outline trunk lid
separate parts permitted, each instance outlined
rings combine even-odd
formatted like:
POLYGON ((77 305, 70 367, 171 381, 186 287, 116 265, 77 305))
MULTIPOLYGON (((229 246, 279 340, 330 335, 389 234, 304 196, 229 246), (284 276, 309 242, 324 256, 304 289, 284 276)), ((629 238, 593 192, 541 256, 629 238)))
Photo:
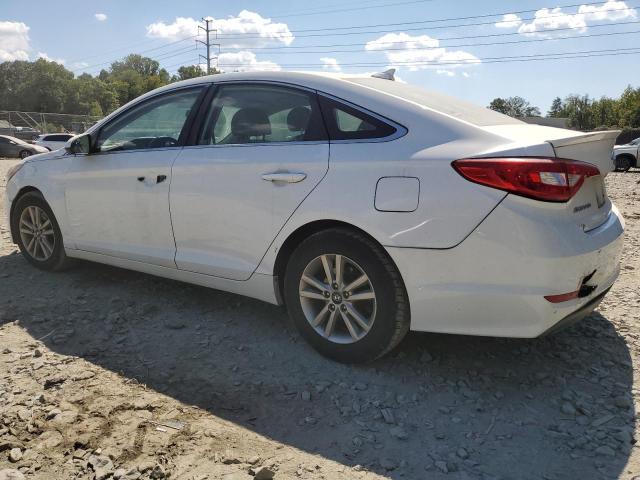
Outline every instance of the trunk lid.
POLYGON ((576 223, 586 232, 598 227, 606 221, 611 211, 611 203, 607 196, 604 181, 605 176, 615 168, 612 156, 613 147, 620 131, 613 131, 591 132, 587 133, 535 125, 523 124, 485 127, 492 133, 508 139, 514 143, 509 144, 508 150, 513 150, 515 144, 521 147, 523 151, 537 150, 534 146, 551 145, 556 157, 581 161, 597 166, 601 175, 586 178, 582 187, 566 204, 566 210, 567 218, 576 223))

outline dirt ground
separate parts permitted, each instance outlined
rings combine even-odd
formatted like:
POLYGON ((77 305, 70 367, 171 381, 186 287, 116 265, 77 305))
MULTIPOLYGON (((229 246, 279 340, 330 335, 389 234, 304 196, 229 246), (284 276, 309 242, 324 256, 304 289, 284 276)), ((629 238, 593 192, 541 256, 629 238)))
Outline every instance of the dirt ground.
MULTIPOLYGON (((627 219, 627 234, 620 278, 597 312, 578 325, 545 339, 514 340, 411 333, 391 355, 370 365, 353 367, 333 363, 317 355, 293 330, 283 309, 239 296, 86 262, 65 273, 49 274, 30 267, 11 242, 5 216, 6 205, 0 203, 0 480, 17 479, 265 479, 440 479, 579 479, 640 478, 640 433, 636 415, 640 397, 640 170, 611 175, 607 179, 608 191, 627 219)), ((0 163, 0 198, 4 195, 5 172, 15 161, 3 159, 0 163)))

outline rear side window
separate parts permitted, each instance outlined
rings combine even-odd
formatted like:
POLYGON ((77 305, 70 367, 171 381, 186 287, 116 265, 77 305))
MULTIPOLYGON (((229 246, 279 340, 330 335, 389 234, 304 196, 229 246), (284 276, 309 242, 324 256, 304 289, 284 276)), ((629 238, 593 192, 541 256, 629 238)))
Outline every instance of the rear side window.
POLYGON ((59 135, 50 135, 45 137, 44 140, 49 141, 66 141, 72 137, 69 135, 61 134, 59 135))
POLYGON ((397 131, 396 127, 372 115, 336 100, 320 96, 320 104, 329 134, 331 140, 348 140, 371 139, 379 139, 391 136, 397 131))

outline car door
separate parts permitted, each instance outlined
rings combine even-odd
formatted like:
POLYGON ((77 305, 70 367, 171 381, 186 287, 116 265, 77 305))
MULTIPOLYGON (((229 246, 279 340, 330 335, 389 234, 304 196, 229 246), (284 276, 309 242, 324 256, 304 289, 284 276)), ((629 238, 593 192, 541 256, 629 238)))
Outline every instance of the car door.
POLYGON ((202 120, 197 145, 185 147, 174 164, 170 201, 176 248, 176 265, 180 269, 237 280, 245 280, 250 277, 276 235, 294 211, 325 175, 328 168, 329 146, 315 92, 271 83, 222 83, 217 89, 202 120))
POLYGON ((175 247, 169 210, 169 192, 171 177, 171 166, 179 152, 204 87, 176 90, 144 100, 119 115, 101 128, 95 137, 92 154, 73 156, 66 177, 66 203, 71 232, 70 241, 80 250, 113 256, 135 261, 175 268, 175 247))
POLYGON ((7 138, 1 137, 0 138, 0 157, 4 156, 6 157, 15 155, 15 152, 13 152, 11 146, 10 142, 7 138))

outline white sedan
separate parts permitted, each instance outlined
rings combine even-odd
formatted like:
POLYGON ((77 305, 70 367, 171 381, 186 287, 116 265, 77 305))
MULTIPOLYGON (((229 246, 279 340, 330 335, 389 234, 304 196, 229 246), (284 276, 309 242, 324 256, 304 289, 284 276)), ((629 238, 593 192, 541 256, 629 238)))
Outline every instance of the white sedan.
POLYGON ((371 361, 392 350, 409 330, 495 336, 536 337, 585 317, 597 306, 617 278, 624 231, 623 219, 606 194, 603 177, 613 168, 610 152, 618 132, 583 133, 527 124, 471 104, 388 79, 277 72, 220 74, 176 83, 145 94, 110 115, 60 150, 30 158, 11 170, 6 190, 13 238, 29 262, 45 270, 61 270, 73 257, 99 262, 241 294, 285 306, 301 334, 321 353, 341 362, 371 361))
POLYGON ((35 144, 43 147, 50 151, 57 150, 65 147, 66 143, 75 135, 64 133, 57 133, 53 134, 43 134, 38 136, 34 143, 35 144))

